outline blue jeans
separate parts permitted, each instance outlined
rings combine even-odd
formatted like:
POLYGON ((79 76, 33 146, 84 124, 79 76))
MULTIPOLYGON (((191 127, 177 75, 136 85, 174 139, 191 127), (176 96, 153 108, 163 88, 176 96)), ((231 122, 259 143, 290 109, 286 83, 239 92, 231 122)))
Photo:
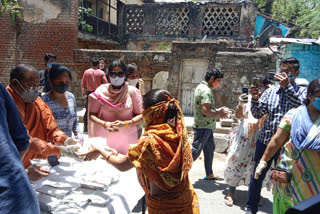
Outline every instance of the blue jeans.
POLYGON ((246 205, 248 210, 255 214, 258 210, 258 203, 260 200, 260 198, 262 183, 265 177, 267 172, 271 166, 271 165, 273 161, 277 161, 279 155, 279 151, 267 162, 267 166, 262 172, 258 179, 254 179, 254 175, 256 168, 260 161, 266 149, 267 145, 260 141, 257 141, 256 146, 256 148, 254 156, 254 161, 255 163, 253 173, 252 171, 247 198, 247 203, 246 205))
POLYGON ((192 145, 192 154, 194 162, 200 155, 202 150, 203 150, 204 154, 204 162, 206 174, 207 175, 213 174, 212 166, 214 154, 215 147, 212 129, 200 128, 194 128, 194 139, 192 145))

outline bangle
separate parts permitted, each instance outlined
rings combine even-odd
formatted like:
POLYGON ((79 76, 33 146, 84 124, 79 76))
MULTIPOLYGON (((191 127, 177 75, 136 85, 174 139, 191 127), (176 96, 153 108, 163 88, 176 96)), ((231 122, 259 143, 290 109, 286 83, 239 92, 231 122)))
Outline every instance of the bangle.
POLYGON ((111 153, 106 159, 108 162, 110 158, 113 154, 111 153))
POLYGON ((106 122, 107 124, 106 120, 103 125, 104 129, 106 129, 106 122))
POLYGON ((124 121, 125 123, 125 128, 127 128, 129 126, 128 121, 124 121))
POLYGON ((131 127, 132 125, 132 127, 135 126, 135 123, 133 119, 131 119, 132 123, 131 127))
POLYGON ((266 159, 268 159, 268 155, 267 157, 268 154, 265 152, 262 157, 265 156, 266 159))

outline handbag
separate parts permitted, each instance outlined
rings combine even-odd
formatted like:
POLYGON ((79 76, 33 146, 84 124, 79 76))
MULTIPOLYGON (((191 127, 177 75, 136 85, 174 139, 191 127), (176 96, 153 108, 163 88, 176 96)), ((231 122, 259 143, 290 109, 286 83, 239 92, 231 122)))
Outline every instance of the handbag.
POLYGON ((282 183, 287 184, 291 183, 291 181, 292 175, 291 170, 289 170, 278 168, 271 168, 271 179, 279 183, 282 183))
MULTIPOLYGON (((292 173, 293 172, 289 169, 284 169, 277 167, 275 168, 271 168, 271 179, 274 181, 279 182, 277 183, 289 184, 291 183, 292 173)), ((293 168, 299 159, 301 155, 301 153, 303 152, 299 151, 299 155, 297 159, 295 161, 292 167, 293 168)))

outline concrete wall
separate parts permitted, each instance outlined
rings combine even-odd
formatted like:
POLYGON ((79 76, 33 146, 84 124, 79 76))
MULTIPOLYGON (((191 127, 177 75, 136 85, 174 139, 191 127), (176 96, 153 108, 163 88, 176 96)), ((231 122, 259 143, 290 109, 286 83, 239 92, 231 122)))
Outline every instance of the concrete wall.
POLYGON ((144 87, 146 91, 152 90, 152 82, 153 78, 158 72, 163 71, 171 71, 172 61, 172 55, 170 51, 134 51, 112 50, 97 50, 76 49, 74 52, 74 62, 72 66, 70 66, 71 70, 74 71, 73 77, 75 77, 72 83, 71 91, 77 96, 78 105, 83 105, 84 101, 81 97, 81 84, 80 86, 82 76, 85 70, 91 67, 91 61, 93 57, 105 57, 108 64, 114 60, 123 57, 127 64, 133 62, 137 64, 139 71, 142 76, 144 80, 144 87))
POLYGON ((73 0, 22 0, 19 2, 23 8, 23 12, 24 20, 18 19, 14 22, 10 22, 7 16, 0 17, 0 21, 1 25, 0 30, 0 54, 1 58, 0 67, 0 79, 1 83, 6 84, 8 83, 10 69, 14 64, 23 63, 27 63, 32 65, 41 70, 45 68, 43 58, 45 53, 50 52, 56 54, 58 62, 68 65, 72 64, 73 60, 73 49, 77 48, 77 35, 78 37, 77 18, 78 2, 73 0))
POLYGON ((226 106, 234 109, 238 102, 238 97, 242 91, 242 87, 248 87, 251 83, 252 77, 258 74, 262 74, 276 70, 276 61, 275 57, 270 50, 266 49, 233 48, 229 46, 228 42, 224 41, 220 42, 199 43, 173 42, 172 47, 173 63, 172 70, 169 74, 168 90, 172 92, 176 95, 179 94, 179 85, 178 85, 181 68, 181 60, 186 59, 207 59, 209 62, 209 68, 214 67, 220 68, 225 73, 225 77, 219 87, 214 92, 217 104, 217 106, 226 106))
POLYGON ((299 77, 307 79, 310 82, 315 79, 320 78, 320 45, 314 45, 298 44, 293 43, 289 44, 286 44, 284 48, 283 58, 293 57, 297 58, 300 62, 300 72, 299 77))

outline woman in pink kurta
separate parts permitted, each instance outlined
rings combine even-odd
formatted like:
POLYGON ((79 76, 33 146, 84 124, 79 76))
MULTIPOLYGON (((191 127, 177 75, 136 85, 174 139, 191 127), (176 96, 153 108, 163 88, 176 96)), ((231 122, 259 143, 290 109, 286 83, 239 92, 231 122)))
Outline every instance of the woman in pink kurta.
POLYGON ((132 86, 129 86, 125 80, 127 75, 126 72, 126 66, 122 60, 115 60, 109 65, 107 77, 110 83, 104 84, 97 88, 95 92, 89 95, 89 137, 101 137, 106 138, 106 144, 115 149, 120 153, 127 154, 128 150, 130 144, 135 144, 138 139, 138 134, 136 126, 142 119, 141 113, 142 111, 142 98, 138 89, 132 86))

